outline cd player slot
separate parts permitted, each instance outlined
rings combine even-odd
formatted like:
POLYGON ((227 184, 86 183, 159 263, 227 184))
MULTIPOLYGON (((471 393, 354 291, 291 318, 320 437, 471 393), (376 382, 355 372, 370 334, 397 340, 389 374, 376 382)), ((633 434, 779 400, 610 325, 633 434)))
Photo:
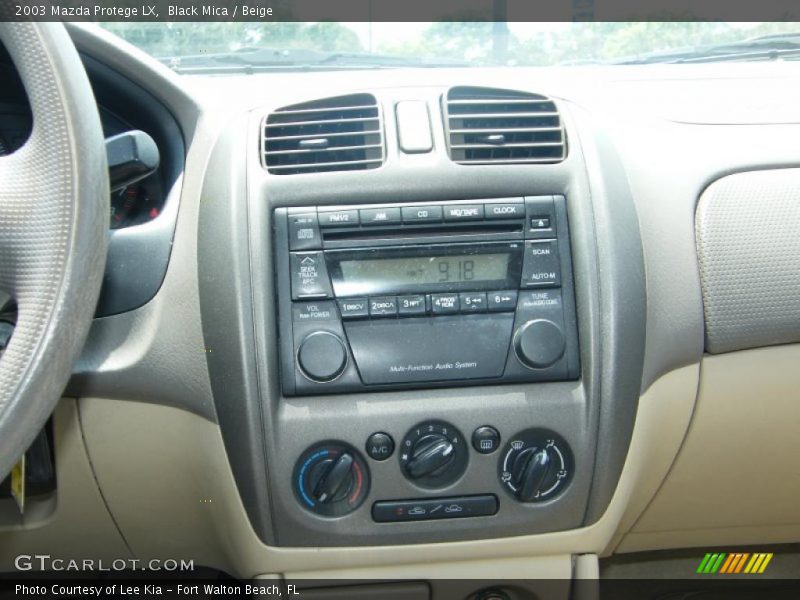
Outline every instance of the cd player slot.
POLYGON ((382 229, 377 228, 344 230, 331 230, 323 231, 322 236, 323 241, 360 241, 394 239, 403 239, 429 237, 451 237, 480 234, 523 235, 523 224, 518 222, 505 224, 444 226, 440 225, 430 226, 405 226, 382 229))

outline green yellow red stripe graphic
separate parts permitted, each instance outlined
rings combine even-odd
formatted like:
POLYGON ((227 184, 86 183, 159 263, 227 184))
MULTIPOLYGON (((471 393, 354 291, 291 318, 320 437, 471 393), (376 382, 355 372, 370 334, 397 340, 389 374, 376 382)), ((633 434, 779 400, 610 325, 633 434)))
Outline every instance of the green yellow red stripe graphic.
POLYGON ((773 553, 707 553, 701 561, 695 573, 704 574, 762 574, 773 557, 773 553))

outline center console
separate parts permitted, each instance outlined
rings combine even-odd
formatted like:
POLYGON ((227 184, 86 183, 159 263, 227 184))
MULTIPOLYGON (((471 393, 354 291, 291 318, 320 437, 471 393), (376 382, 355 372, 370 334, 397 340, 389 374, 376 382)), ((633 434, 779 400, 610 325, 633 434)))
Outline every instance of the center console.
MULTIPOLYGON (((240 494, 254 529, 266 544, 291 547, 396 546, 500 538, 578 529, 594 522, 605 512, 625 460, 641 379, 645 321, 644 278, 636 213, 615 153, 586 122, 579 126, 570 112, 563 112, 566 127, 581 131, 562 160, 552 164, 455 164, 444 151, 450 142, 433 118, 430 130, 434 150, 418 153, 402 150, 393 113, 396 102, 421 99, 438 119, 442 88, 412 88, 375 92, 376 109, 340 105, 338 111, 366 111, 353 123, 382 123, 374 138, 386 155, 364 158, 366 168, 382 159, 379 168, 294 174, 295 163, 263 164, 261 130, 285 128, 285 121, 330 110, 305 107, 266 125, 260 110, 222 135, 210 167, 233 177, 207 181, 200 209, 199 275, 203 327, 216 412, 240 494)), ((309 147, 299 157, 325 151, 309 147)), ((305 132, 283 131, 289 140, 305 132)))

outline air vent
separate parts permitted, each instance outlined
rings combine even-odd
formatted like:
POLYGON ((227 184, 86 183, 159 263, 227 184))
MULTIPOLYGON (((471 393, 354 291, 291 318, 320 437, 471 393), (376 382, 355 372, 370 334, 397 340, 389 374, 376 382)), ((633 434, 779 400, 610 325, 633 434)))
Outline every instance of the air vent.
POLYGON ((566 140, 560 117, 555 103, 544 95, 508 90, 472 87, 457 87, 449 90, 444 103, 445 123, 449 141, 450 158, 456 163, 469 165, 474 164, 553 163, 562 161, 566 156, 566 140))
POLYGON ((263 143, 264 163, 270 173, 278 175, 374 169, 383 164, 384 150, 382 127, 379 109, 376 99, 370 94, 356 94, 325 99, 281 108, 270 114, 265 121, 263 129, 263 143))

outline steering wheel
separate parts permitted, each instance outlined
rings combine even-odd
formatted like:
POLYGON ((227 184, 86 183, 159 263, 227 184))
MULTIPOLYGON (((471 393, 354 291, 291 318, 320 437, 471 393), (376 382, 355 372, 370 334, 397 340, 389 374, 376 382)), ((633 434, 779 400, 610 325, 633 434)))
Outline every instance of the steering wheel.
POLYGON ((103 277, 106 252, 109 205, 108 178, 103 134, 90 84, 76 50, 63 25, 55 23, 0 23, 0 41, 9 53, 27 93, 33 117, 32 133, 26 143, 12 154, 0 158, 0 288, 16 299, 18 323, 0 360, 0 481, 27 449, 56 406, 88 334, 103 277))

